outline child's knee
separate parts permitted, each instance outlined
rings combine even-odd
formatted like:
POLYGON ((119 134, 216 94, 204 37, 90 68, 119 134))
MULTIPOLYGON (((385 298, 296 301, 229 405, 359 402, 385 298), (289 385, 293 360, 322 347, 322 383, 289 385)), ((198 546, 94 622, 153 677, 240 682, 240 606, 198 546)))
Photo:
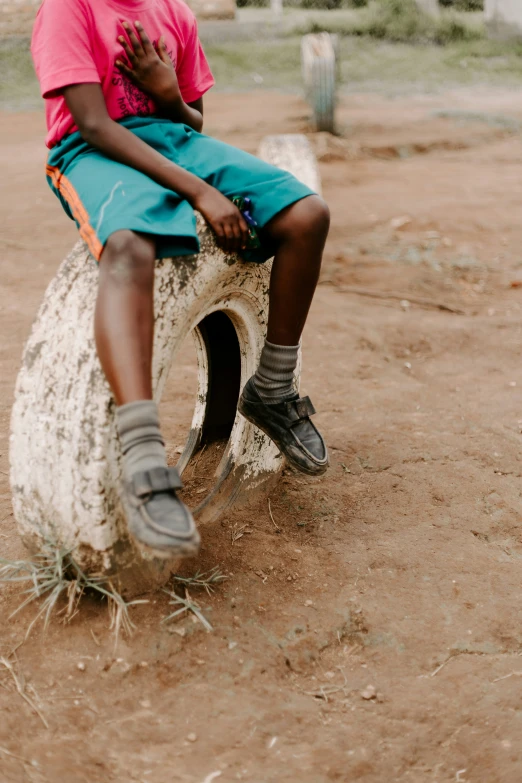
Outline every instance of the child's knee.
POLYGON ((292 205, 285 213, 278 228, 282 239, 319 239, 326 240, 330 224, 330 212, 327 204, 321 197, 314 195, 305 198, 292 205))
POLYGON ((330 211, 326 202, 320 196, 312 196, 303 200, 303 202, 309 212, 307 219, 308 225, 315 231, 322 233, 325 237, 328 233, 330 225, 330 211))
POLYGON ((111 235, 107 241, 100 260, 101 269, 109 274, 111 278, 117 282, 124 283, 147 282, 153 278, 155 258, 155 245, 153 241, 130 230, 121 230, 111 235))

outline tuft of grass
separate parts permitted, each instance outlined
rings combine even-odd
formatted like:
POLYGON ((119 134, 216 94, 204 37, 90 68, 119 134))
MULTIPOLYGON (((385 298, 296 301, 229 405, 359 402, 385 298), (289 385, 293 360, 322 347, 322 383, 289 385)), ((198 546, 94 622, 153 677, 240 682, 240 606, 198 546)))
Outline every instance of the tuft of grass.
POLYGON ((217 566, 206 572, 200 572, 199 570, 191 577, 183 577, 176 574, 172 577, 174 581, 187 587, 202 588, 210 595, 214 592, 216 586, 228 578, 226 575, 221 572, 218 566, 217 566))
POLYGON ((86 594, 97 595, 107 602, 110 620, 110 628, 114 633, 116 642, 121 631, 130 636, 135 627, 129 615, 129 607, 136 604, 148 602, 143 600, 128 602, 115 590, 110 580, 100 576, 86 574, 72 556, 72 551, 61 548, 50 541, 45 541, 41 551, 31 560, 10 561, 0 558, 0 582, 13 584, 19 583, 28 585, 22 592, 23 600, 11 615, 9 620, 27 606, 36 602, 40 603, 35 615, 27 630, 25 638, 27 639, 37 622, 42 619, 44 631, 47 627, 53 614, 62 615, 63 622, 68 623, 78 614, 82 597, 86 594), (64 605, 58 610, 60 603, 64 605))
POLYGON ((210 596, 218 585, 225 581, 228 577, 220 571, 219 566, 215 567, 205 572, 198 570, 192 577, 184 577, 177 574, 172 577, 174 582, 183 586, 185 591, 185 598, 181 597, 172 590, 164 589, 164 591, 171 599, 170 604, 178 608, 162 620, 162 623, 166 623, 189 613, 193 614, 208 632, 213 630, 212 626, 202 613, 200 605, 189 594, 188 587, 199 589, 203 589, 210 596))
POLYGON ((199 621, 208 632, 213 631, 213 627, 203 614, 199 605, 190 595, 185 587, 185 598, 181 597, 174 592, 166 589, 162 590, 171 598, 170 604, 178 607, 177 609, 162 620, 162 623, 166 623, 191 612, 199 621))

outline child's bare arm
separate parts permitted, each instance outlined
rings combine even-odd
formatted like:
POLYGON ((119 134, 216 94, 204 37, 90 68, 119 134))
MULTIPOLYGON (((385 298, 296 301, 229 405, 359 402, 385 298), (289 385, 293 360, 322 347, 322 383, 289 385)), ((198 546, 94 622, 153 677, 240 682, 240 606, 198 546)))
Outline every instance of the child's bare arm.
POLYGON ((174 191, 184 198, 202 214, 215 233, 221 246, 229 253, 246 247, 248 239, 248 227, 237 207, 217 190, 196 176, 173 163, 144 142, 129 130, 109 117, 100 84, 74 84, 64 89, 64 98, 83 139, 103 152, 108 157, 140 171, 166 188, 174 191))
POLYGON ((118 38, 127 58, 127 63, 121 59, 116 61, 117 67, 142 90, 152 98, 163 115, 177 122, 184 123, 200 133, 203 125, 202 113, 191 105, 184 102, 179 87, 175 69, 167 50, 165 40, 161 36, 155 49, 142 25, 136 21, 134 30, 129 23, 123 21, 123 26, 130 42, 123 35, 118 38))

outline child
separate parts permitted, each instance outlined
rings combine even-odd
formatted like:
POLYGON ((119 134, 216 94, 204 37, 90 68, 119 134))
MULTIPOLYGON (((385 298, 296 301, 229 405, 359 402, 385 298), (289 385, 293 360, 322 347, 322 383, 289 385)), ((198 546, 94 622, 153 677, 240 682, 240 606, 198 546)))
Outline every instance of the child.
POLYGON ((145 548, 160 558, 197 553, 200 539, 192 516, 175 492, 182 486, 177 469, 168 467, 156 406, 152 399, 153 285, 155 259, 198 253, 194 208, 202 214, 226 253, 240 252, 246 260, 262 262, 275 255, 271 276, 267 338, 256 374, 246 383, 239 402, 239 411, 273 440, 293 467, 312 476, 325 472, 328 462, 326 445, 309 417, 315 412, 309 398, 298 398, 293 383, 300 339, 318 279, 323 250, 329 227, 329 210, 323 201, 294 177, 243 152, 203 135, 203 95, 214 83, 199 40, 195 18, 183 0, 44 0, 36 18, 31 49, 46 108, 49 183, 99 264, 99 284, 94 327, 98 356, 117 403, 117 426, 123 454, 122 497, 131 534, 145 548), (248 250, 249 226, 231 199, 237 196, 250 197, 262 247, 248 250))

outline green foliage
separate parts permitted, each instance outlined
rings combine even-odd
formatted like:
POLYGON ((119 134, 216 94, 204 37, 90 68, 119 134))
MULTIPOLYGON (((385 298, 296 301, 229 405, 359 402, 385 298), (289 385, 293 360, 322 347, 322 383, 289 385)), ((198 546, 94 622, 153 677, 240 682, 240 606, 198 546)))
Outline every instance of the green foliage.
POLYGON ((480 11, 484 10, 484 0, 439 0, 441 6, 446 7, 453 8, 460 11, 480 11))
POLYGON ((301 0, 299 7, 306 9, 330 10, 334 10, 342 8, 342 0, 301 0))
POLYGON ((269 0, 236 0, 236 4, 238 8, 251 7, 263 8, 269 6, 269 0))
POLYGON ((41 105, 40 100, 39 88, 31 58, 29 46, 30 42, 28 38, 15 37, 0 39, 0 102, 3 108, 9 108, 16 107, 23 103, 25 108, 33 108, 41 105))
POLYGON ((484 36, 483 26, 469 23, 450 11, 445 11, 436 19, 422 12, 414 0, 370 0, 369 6, 341 24, 337 21, 330 25, 321 20, 321 24, 314 20, 302 32, 314 32, 327 31, 349 36, 369 37, 399 43, 418 42, 444 45, 449 43, 476 40, 484 36))

